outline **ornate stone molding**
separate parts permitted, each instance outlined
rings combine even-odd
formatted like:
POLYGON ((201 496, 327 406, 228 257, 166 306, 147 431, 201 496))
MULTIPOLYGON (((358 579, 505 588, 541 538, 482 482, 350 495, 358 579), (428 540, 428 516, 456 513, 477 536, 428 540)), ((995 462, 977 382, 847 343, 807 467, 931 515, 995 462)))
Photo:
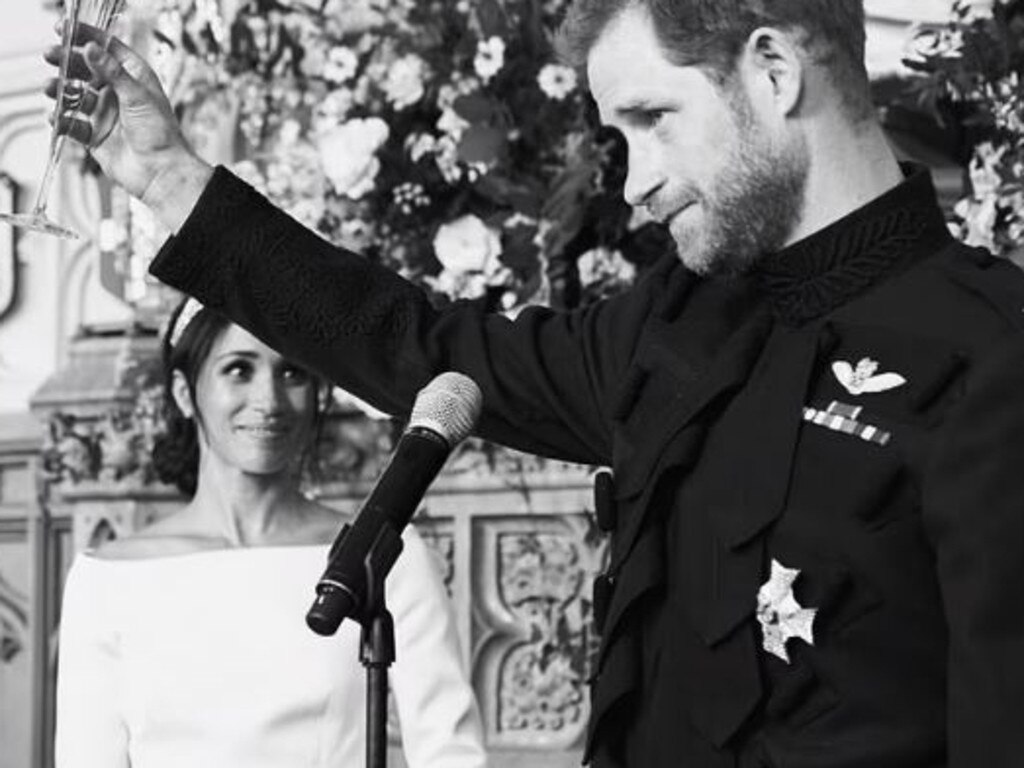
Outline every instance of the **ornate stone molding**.
POLYGON ((20 653, 25 649, 28 641, 28 599, 6 581, 0 572, 0 664, 9 663, 20 653))
POLYGON ((489 700, 484 702, 491 740, 504 748, 529 747, 567 748, 580 741, 589 711, 586 685, 597 640, 592 621, 591 585, 605 558, 604 544, 590 541, 584 509, 572 514, 568 509, 564 515, 475 521, 481 530, 473 537, 481 570, 472 580, 482 588, 474 596, 477 676, 489 700))
MULTIPOLYGON (((19 280, 18 265, 15 253, 16 234, 12 228, 5 227, 0 230, 0 321, 10 311, 17 297, 19 280)), ((12 211, 16 209, 17 201, 17 184, 8 176, 0 171, 0 211, 12 211)))

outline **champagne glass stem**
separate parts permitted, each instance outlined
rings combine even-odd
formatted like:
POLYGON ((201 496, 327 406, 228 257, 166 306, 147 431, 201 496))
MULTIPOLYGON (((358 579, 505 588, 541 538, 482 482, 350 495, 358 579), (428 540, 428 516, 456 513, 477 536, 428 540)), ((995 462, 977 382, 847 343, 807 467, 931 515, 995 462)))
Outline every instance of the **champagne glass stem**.
POLYGON ((33 208, 32 215, 45 216, 51 186, 64 144, 65 135, 59 132, 59 122, 64 111, 66 85, 70 68, 74 34, 77 25, 80 7, 80 0, 68 0, 69 4, 65 16, 62 40, 62 48, 53 118, 54 124, 51 134, 47 161, 33 208))

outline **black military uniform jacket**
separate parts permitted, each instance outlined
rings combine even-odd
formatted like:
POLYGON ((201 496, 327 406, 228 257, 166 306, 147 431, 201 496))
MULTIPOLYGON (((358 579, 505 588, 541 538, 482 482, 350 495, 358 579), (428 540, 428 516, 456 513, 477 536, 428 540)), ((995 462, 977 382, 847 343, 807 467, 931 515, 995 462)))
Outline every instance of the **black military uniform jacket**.
POLYGON ((594 589, 603 638, 596 665, 587 757, 604 767, 959 768, 1024 766, 1024 276, 1013 266, 954 242, 947 231, 923 171, 846 218, 773 256, 748 280, 698 279, 671 259, 628 293, 575 314, 527 309, 514 323, 465 304, 437 314, 416 289, 305 231, 224 170, 219 168, 188 221, 157 257, 152 272, 384 410, 405 411, 419 388, 442 369, 463 370, 481 385, 486 403, 480 433, 521 449, 614 469, 597 502, 601 524, 612 533, 611 564, 594 589))

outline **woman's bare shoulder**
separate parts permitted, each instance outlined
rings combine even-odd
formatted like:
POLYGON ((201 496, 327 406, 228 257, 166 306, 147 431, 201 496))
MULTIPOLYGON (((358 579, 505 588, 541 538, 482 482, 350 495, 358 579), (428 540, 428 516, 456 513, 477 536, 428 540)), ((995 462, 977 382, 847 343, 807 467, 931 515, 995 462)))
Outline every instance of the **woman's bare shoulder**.
POLYGON ((153 523, 126 537, 107 541, 95 549, 92 554, 100 559, 113 560, 136 560, 157 558, 225 548, 227 543, 221 539, 204 535, 199 527, 194 524, 192 513, 186 508, 181 511, 153 523))

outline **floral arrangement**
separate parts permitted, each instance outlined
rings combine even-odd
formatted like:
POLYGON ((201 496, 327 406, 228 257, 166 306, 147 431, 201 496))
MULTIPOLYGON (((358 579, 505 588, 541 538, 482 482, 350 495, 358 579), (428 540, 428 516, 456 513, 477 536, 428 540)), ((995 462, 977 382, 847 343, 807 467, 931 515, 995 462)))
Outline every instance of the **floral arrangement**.
POLYGON ((1001 255, 1021 256, 1024 248, 1024 0, 953 0, 951 21, 942 26, 921 27, 913 38, 911 55, 904 64, 924 76, 914 82, 915 99, 941 121, 956 120, 969 149, 967 194, 955 206, 957 234, 970 245, 982 245, 1001 255))
POLYGON ((553 33, 568 0, 243 0, 229 17, 216 0, 162 0, 155 26, 158 44, 152 55, 186 126, 207 137, 207 151, 234 162, 231 168, 299 220, 336 242, 384 263, 427 289, 441 303, 457 299, 482 299, 493 309, 512 312, 532 303, 574 307, 622 288, 647 263, 672 245, 657 227, 635 219, 620 195, 624 161, 616 136, 602 131, 574 71, 556 62, 553 33), (232 129, 227 139, 216 130, 227 121, 232 129))

